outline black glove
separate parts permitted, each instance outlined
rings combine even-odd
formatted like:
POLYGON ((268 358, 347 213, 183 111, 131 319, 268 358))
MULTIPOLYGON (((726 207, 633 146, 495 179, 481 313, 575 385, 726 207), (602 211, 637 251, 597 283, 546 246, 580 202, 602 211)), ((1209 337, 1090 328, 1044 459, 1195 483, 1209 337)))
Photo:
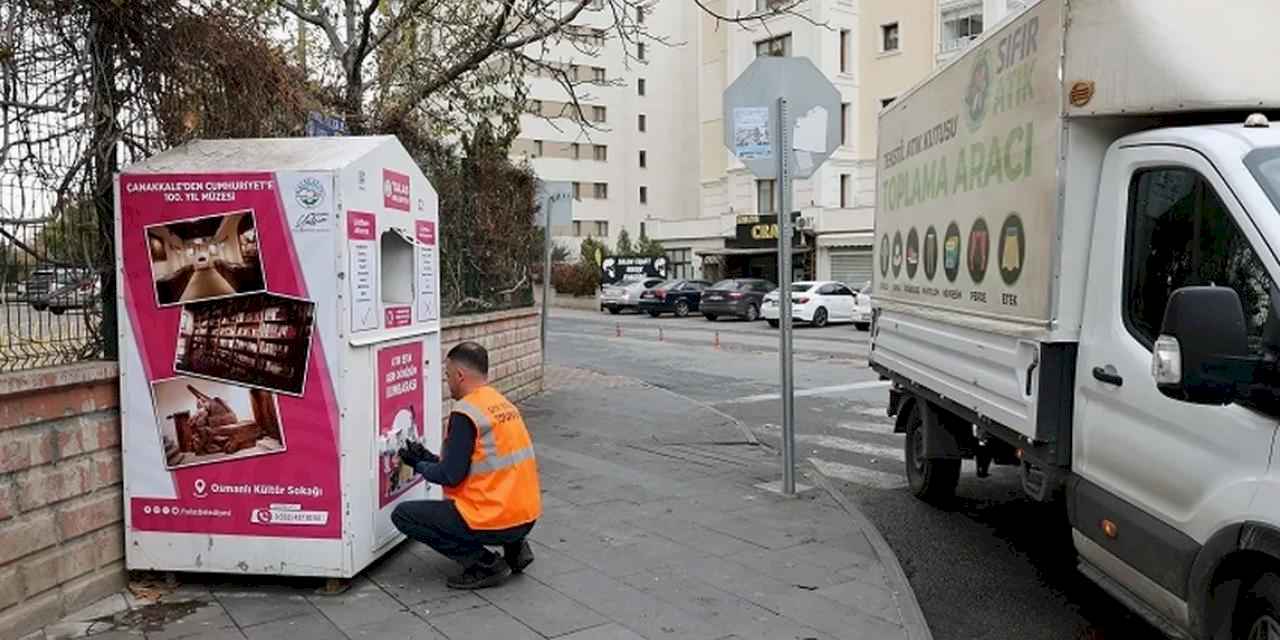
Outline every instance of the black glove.
POLYGON ((416 469, 418 463, 425 460, 409 447, 405 446, 398 450, 398 455, 402 463, 412 468, 416 469))
POLYGON ((439 462, 439 457, 427 449, 418 441, 410 441, 407 446, 411 451, 414 454, 421 459, 433 463, 439 462))

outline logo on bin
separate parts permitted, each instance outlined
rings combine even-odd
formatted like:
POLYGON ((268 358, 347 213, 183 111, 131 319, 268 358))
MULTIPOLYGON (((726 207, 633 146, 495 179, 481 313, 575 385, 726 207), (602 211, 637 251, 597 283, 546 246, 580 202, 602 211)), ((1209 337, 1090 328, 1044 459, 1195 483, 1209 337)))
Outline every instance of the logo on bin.
POLYGON ((384 206, 391 209, 395 209, 408 212, 411 206, 410 189, 410 181, 409 176, 387 169, 383 169, 383 184, 384 206))
POLYGON ((307 208, 314 208, 323 202, 325 195, 325 191, 322 182, 315 178, 306 178, 299 183, 295 189, 295 197, 299 204, 307 208))
POLYGON ((199 478, 194 481, 193 485, 195 497, 199 498, 203 498, 207 497, 207 484, 205 480, 201 478, 199 478))

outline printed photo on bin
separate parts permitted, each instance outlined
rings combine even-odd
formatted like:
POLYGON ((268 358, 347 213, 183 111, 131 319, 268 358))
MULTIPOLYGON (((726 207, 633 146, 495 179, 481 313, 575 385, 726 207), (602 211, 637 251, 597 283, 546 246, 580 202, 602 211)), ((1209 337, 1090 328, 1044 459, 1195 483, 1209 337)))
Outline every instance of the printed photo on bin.
POLYGON ((223 462, 283 452, 287 449, 274 393, 268 391, 184 376, 177 376, 151 383, 151 392, 156 411, 158 431, 165 457, 168 469, 223 462))
POLYGON ((422 428, 414 407, 410 405, 403 408, 395 414, 391 431, 379 436, 380 452, 379 464, 380 486, 380 502, 383 506, 419 483, 420 479, 412 468, 402 463, 398 452, 412 442, 421 443, 420 433, 422 428))
POLYGON ((257 387, 292 395, 303 394, 309 360, 316 304, 310 301, 268 293, 261 293, 222 300, 184 304, 178 331, 174 368, 179 373, 257 387))
POLYGON ((157 304, 161 307, 259 292, 265 291, 265 279, 260 258, 255 217, 252 210, 237 211, 153 225, 146 228, 152 276, 157 304))

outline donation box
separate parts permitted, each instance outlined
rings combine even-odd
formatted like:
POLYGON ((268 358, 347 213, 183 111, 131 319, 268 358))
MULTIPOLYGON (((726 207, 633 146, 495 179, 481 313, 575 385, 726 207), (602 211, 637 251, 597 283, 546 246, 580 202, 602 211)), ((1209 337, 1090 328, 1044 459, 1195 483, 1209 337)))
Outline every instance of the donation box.
POLYGON ((121 400, 128 568, 351 578, 402 539, 389 517, 399 501, 441 496, 399 461, 396 450, 413 440, 439 452, 442 421, 437 193, 395 137, 323 138, 196 141, 122 170, 116 185, 121 400))

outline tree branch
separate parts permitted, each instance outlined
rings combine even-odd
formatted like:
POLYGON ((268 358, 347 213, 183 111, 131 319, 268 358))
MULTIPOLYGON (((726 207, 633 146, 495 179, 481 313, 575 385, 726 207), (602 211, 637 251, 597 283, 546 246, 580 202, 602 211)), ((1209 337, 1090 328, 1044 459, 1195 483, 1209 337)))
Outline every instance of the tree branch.
POLYGON ((312 14, 305 11, 297 4, 288 0, 277 0, 278 5, 302 21, 321 28, 329 41, 333 54, 340 60, 345 58, 347 50, 340 37, 335 26, 330 22, 323 12, 312 14))

